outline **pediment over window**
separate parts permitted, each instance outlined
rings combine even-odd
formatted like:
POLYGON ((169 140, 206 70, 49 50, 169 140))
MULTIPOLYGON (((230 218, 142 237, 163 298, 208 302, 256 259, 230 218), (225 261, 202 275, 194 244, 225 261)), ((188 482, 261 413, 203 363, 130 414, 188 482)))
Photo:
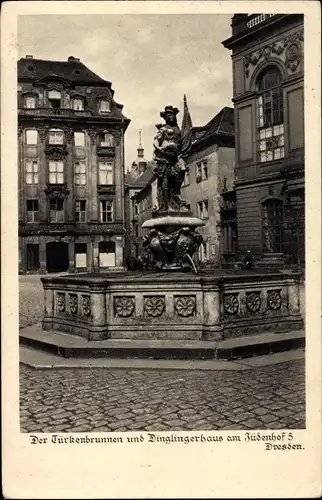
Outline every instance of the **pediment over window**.
POLYGON ((59 75, 52 74, 38 80, 37 80, 36 84, 39 85, 46 87, 49 90, 53 89, 57 90, 61 90, 65 87, 67 87, 71 86, 71 82, 68 80, 58 76, 59 75))
POLYGON ((45 190, 45 194, 46 194, 48 198, 58 198, 63 199, 67 196, 68 196, 70 191, 69 190, 66 185, 62 185, 58 184, 56 185, 48 185, 46 189, 45 190))

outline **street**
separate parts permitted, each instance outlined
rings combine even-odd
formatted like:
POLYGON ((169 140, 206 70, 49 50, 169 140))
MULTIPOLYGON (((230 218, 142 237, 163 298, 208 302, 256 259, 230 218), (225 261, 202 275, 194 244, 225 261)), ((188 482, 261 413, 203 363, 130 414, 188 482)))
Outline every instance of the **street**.
MULTIPOLYGON (((45 369, 35 370, 22 365, 20 371, 20 384, 21 432, 47 432, 136 431, 223 430, 305 428, 305 385, 304 362, 298 360, 241 371, 146 370, 95 368, 45 369)), ((20 276, 20 327, 35 323, 42 318, 42 291, 39 276, 20 276)))

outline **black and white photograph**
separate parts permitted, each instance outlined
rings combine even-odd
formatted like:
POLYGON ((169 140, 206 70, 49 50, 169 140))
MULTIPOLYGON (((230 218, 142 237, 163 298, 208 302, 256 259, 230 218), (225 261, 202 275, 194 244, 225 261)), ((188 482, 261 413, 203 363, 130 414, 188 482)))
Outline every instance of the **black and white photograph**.
POLYGON ((249 441, 255 441, 259 431, 276 436, 298 453, 304 449, 293 433, 307 428, 306 357, 306 186, 305 61, 304 13, 240 12, 235 1, 236 13, 169 13, 165 7, 161 13, 98 13, 17 15, 16 108, 17 146, 17 271, 19 287, 19 428, 32 444, 87 444, 132 442, 159 443, 217 442, 232 431, 231 441, 246 441, 233 431, 245 431, 249 441))

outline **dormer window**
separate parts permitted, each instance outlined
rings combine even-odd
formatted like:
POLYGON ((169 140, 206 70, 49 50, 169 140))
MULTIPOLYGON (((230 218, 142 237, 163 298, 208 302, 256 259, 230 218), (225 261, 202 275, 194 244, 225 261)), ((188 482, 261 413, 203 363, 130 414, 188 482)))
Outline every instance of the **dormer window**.
POLYGON ((102 113, 108 113, 112 110, 111 109, 110 101, 106 99, 102 99, 101 101, 100 99, 99 111, 102 113))
POLYGON ((113 135, 106 131, 105 131, 99 135, 99 143, 101 147, 114 147, 114 139, 113 135))
POLYGON ((63 145, 64 141, 64 134, 62 130, 56 129, 51 129, 50 131, 49 129, 48 140, 50 145, 63 145))
POLYGON ((36 97, 32 96, 26 96, 24 100, 24 107, 30 109, 34 109, 36 106, 36 97))
POLYGON ((56 90, 49 90, 48 93, 48 100, 50 107, 55 108, 60 108, 61 106, 61 92, 60 92, 56 90))
POLYGON ((84 100, 81 98, 74 98, 72 103, 73 105, 73 110, 78 111, 83 111, 84 109, 84 100))

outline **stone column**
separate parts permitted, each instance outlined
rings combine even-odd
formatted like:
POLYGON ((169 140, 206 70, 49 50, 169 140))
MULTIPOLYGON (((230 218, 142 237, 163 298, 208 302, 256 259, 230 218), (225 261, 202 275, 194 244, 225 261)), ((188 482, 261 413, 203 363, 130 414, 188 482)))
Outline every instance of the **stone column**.
POLYGON ((300 301, 299 284, 298 280, 293 279, 295 280, 290 280, 288 287, 288 304, 289 314, 294 315, 298 315, 300 312, 300 301))
POLYGON ((39 140, 39 147, 38 145, 39 153, 39 159, 38 157, 39 165, 39 222, 47 223, 49 219, 49 206, 48 208, 49 201, 45 193, 45 191, 48 181, 48 165, 47 158, 45 153, 45 149, 47 137, 48 129, 44 127, 38 130, 39 140))
POLYGON ((116 236, 115 239, 115 267, 122 267, 124 266, 123 257, 123 237, 121 236, 116 236))
POLYGON ((66 200, 65 213, 65 222, 74 222, 74 178, 73 139, 74 134, 72 129, 64 129, 64 133, 65 137, 67 152, 65 163, 65 180, 69 193, 66 200))
POLYGON ((75 267, 75 242, 74 237, 72 240, 68 242, 68 246, 69 262, 69 267, 68 272, 75 272, 76 268, 75 267))
POLYGON ((40 267, 39 269, 41 274, 45 274, 47 272, 46 263, 46 240, 43 238, 45 237, 39 237, 39 259, 40 267))
POLYGON ((93 264, 93 268, 94 272, 99 272, 100 269, 99 264, 99 244, 97 240, 95 239, 92 245, 93 264))
POLYGON ((93 263, 93 242, 91 238, 89 238, 87 242, 87 272, 93 272, 94 268, 93 263))
POLYGON ((44 330, 47 330, 52 329, 53 324, 54 308, 54 291, 52 288, 48 288, 45 284, 43 285, 44 289, 44 316, 42 324, 44 330))
POLYGON ((104 288, 99 286, 93 286, 94 289, 91 294, 91 327, 89 333, 89 340, 95 341, 96 340, 102 340, 108 338, 108 331, 106 307, 105 294, 106 293, 104 288))
POLYGON ((87 131, 90 141, 90 153, 89 158, 88 179, 89 205, 89 222, 98 222, 99 218, 98 195, 97 187, 98 179, 98 175, 97 154, 96 150, 97 142, 97 134, 96 130, 91 129, 87 131))
POLYGON ((202 283, 203 297, 203 337, 201 337, 205 340, 221 340, 223 337, 223 333, 221 323, 221 313, 220 294, 220 290, 219 286, 215 283, 211 284, 206 284, 202 283))

